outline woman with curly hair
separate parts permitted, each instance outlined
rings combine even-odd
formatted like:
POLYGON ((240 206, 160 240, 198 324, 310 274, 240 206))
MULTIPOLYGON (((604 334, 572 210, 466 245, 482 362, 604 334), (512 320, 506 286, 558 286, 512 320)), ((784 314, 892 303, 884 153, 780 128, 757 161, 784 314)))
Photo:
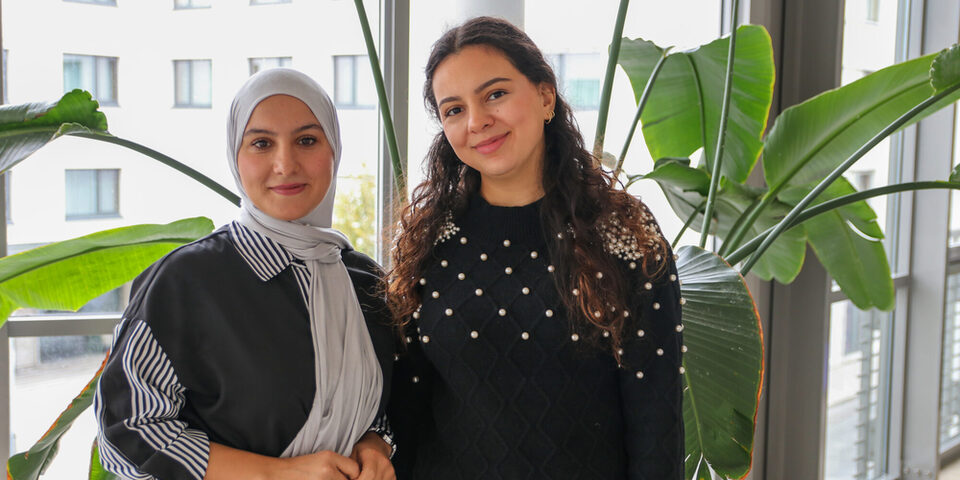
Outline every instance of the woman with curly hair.
POLYGON ((390 412, 398 443, 397 476, 424 479, 592 478, 665 480, 683 478, 681 298, 673 255, 645 204, 619 188, 585 147, 569 106, 558 92, 555 74, 535 44, 520 30, 504 20, 480 17, 447 31, 434 45, 426 66, 425 101, 442 126, 427 155, 427 177, 414 191, 411 204, 403 211, 388 282, 388 302, 397 323, 405 330, 406 351, 396 363, 390 412))

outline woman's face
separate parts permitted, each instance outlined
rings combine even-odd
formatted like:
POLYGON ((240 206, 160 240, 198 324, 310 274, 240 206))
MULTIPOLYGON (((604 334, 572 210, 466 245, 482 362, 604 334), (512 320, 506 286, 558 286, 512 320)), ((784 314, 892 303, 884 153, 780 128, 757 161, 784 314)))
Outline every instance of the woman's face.
POLYGON ((257 208, 274 218, 290 221, 305 217, 322 201, 331 183, 334 168, 332 149, 317 119, 307 105, 297 98, 286 95, 274 95, 263 100, 255 107, 246 126, 237 156, 237 165, 242 184, 247 195, 257 208))
POLYGON ((544 122, 552 116, 556 91, 547 83, 536 85, 515 68, 506 56, 497 49, 477 45, 466 47, 442 60, 433 74, 433 90, 445 136, 461 161, 480 172, 482 181, 506 182, 510 184, 535 182, 539 184, 545 148, 544 122))

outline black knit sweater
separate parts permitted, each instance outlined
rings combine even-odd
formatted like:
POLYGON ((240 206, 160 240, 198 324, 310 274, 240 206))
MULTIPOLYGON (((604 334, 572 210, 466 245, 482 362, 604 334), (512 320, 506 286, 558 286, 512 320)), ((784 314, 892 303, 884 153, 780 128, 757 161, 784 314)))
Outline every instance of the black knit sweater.
POLYGON ((684 442, 682 417, 680 296, 675 267, 670 258, 668 270, 657 280, 646 279, 626 261, 621 264, 635 286, 623 344, 622 365, 618 365, 607 341, 588 342, 592 327, 581 321, 571 322, 559 298, 539 214, 540 201, 523 207, 494 207, 475 194, 466 211, 448 224, 434 249, 434 260, 420 281, 422 307, 413 317, 407 339, 407 353, 396 362, 393 403, 389 412, 399 448, 396 463, 399 478, 434 479, 609 479, 680 480, 683 475, 684 442))

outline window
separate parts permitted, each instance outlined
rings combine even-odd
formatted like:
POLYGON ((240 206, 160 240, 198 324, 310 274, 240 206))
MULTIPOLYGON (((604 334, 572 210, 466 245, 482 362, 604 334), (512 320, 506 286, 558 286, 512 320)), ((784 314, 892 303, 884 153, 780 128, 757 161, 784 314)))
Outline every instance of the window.
POLYGON ((79 219, 106 216, 118 216, 119 169, 85 169, 83 170, 66 170, 66 219, 79 219))
POLYGON ((250 76, 262 70, 280 67, 290 67, 292 64, 292 57, 258 57, 256 58, 249 58, 250 76))
POLYGON ((866 0, 866 21, 868 22, 875 23, 879 22, 880 13, 880 0, 866 0))
POLYGON ((117 69, 118 57, 111 57, 84 55, 64 54, 63 59, 64 93, 77 89, 88 90, 101 105, 117 105, 117 69))
POLYGON ((377 98, 375 86, 369 66, 369 61, 367 55, 347 55, 345 56, 334 56, 334 67, 335 73, 334 90, 335 102, 338 107, 349 107, 372 108, 377 104, 377 98))
POLYGON ((585 54, 563 54, 551 55, 547 58, 552 64, 558 79, 559 86, 562 94, 568 103, 576 110, 597 110, 599 106, 601 85, 601 76, 606 68, 600 53, 587 53, 585 54))
POLYGON ((96 4, 101 5, 116 6, 116 0, 64 0, 65 2, 72 3, 79 3, 96 4))
POLYGON ((207 108, 211 107, 212 87, 212 60, 174 60, 175 82, 175 107, 192 107, 207 108))
POLYGON ((212 0, 174 0, 174 10, 183 9, 193 9, 210 8, 211 6, 212 0))
POLYGON ((274 4, 291 3, 293 0, 250 0, 250 5, 263 5, 274 4))

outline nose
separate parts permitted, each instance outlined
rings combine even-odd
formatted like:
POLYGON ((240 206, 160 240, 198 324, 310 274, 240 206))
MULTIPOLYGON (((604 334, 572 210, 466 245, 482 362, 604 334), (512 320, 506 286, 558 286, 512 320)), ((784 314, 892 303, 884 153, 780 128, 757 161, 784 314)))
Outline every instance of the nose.
POLYGON ((475 107, 468 110, 468 127, 473 132, 479 132, 490 126, 493 122, 492 117, 488 111, 484 108, 475 107))
POLYGON ((275 174, 282 175, 290 175, 297 172, 299 168, 299 163, 297 159, 293 148, 287 145, 280 144, 275 151, 275 155, 273 157, 273 169, 275 174))

